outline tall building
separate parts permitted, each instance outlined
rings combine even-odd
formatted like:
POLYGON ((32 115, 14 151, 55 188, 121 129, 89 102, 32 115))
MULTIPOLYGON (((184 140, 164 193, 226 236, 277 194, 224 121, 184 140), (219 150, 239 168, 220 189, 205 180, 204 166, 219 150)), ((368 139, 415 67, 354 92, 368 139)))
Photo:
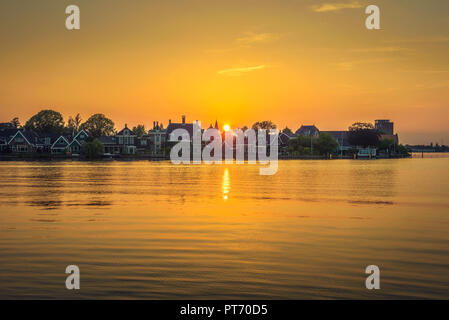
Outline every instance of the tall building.
POLYGON ((389 120, 375 120, 375 127, 380 133, 388 135, 393 135, 394 133, 394 123, 389 120))

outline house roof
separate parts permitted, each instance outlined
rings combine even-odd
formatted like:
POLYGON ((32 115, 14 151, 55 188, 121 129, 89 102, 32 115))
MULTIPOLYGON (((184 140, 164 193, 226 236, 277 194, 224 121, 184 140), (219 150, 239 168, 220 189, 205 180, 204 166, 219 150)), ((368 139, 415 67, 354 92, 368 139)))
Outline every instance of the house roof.
POLYGON ((174 130, 179 129, 184 129, 188 132, 190 137, 192 138, 193 136, 193 124, 191 123, 170 123, 167 128, 166 130, 166 134, 169 139, 170 135, 174 130))
POLYGON ((121 131, 116 134, 117 135, 128 135, 135 136, 134 132, 125 125, 125 126, 121 131))
POLYGON ((25 139, 27 143, 31 145, 35 144, 38 140, 39 136, 35 133, 31 131, 27 131, 19 129, 18 129, 14 135, 9 139, 8 144, 18 135, 21 135, 25 139))
POLYGON ((295 133, 295 135, 308 135, 316 133, 319 133, 319 129, 314 125, 301 125, 301 126, 295 133))
POLYGON ((279 135, 279 142, 284 145, 287 145, 289 140, 294 138, 296 137, 287 134, 283 132, 280 132, 279 135))

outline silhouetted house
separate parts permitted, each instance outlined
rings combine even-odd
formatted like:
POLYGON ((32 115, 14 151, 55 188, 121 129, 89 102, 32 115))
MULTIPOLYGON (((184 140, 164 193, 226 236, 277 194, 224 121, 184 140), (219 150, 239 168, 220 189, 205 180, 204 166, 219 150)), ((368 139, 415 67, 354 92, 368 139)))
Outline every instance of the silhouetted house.
POLYGON ((9 150, 8 142, 14 137, 19 130, 19 129, 14 128, 10 128, 2 127, 4 128, 0 128, 0 150, 1 152, 5 152, 9 150))
POLYGON ((390 135, 394 135, 394 123, 389 120, 375 120, 375 127, 381 134, 390 135))
POLYGON ((151 154, 152 150, 152 144, 150 138, 151 137, 147 134, 145 134, 141 136, 136 138, 136 145, 137 153, 142 154, 151 154))
POLYGON ((193 124, 191 123, 186 123, 186 119, 184 115, 182 117, 182 122, 180 123, 172 123, 169 119, 169 124, 166 130, 166 141, 169 142, 177 142, 181 139, 171 139, 171 135, 174 131, 178 129, 182 129, 186 130, 186 132, 187 136, 183 137, 186 140, 188 140, 192 142, 193 136, 193 124))
POLYGON ((117 142, 117 138, 114 136, 102 136, 97 139, 103 144, 104 148, 104 153, 113 155, 114 154, 120 154, 121 150, 120 151, 120 147, 117 142))
POLYGON ((137 142, 137 137, 135 133, 127 127, 127 124, 125 124, 125 127, 119 132, 115 135, 118 144, 120 148, 120 153, 125 154, 135 154, 137 150, 136 144, 137 142))
POLYGON ((51 153, 54 154, 66 154, 69 149, 70 141, 69 143, 70 137, 66 137, 62 135, 60 135, 53 143, 51 146, 51 153))
POLYGON ((287 151, 289 143, 290 140, 295 138, 295 136, 294 135, 290 135, 286 133, 282 132, 280 132, 278 138, 278 145, 279 153, 281 154, 285 154, 289 153, 287 151))
POLYGON ((160 122, 153 122, 153 129, 149 130, 148 134, 149 140, 148 139, 148 144, 151 149, 151 153, 154 155, 160 155, 165 154, 165 146, 167 134, 167 130, 163 129, 163 125, 158 123, 160 122))
POLYGON ((13 152, 22 153, 31 153, 36 151, 36 147, 35 143, 38 139, 38 135, 31 131, 17 130, 13 137, 8 141, 8 149, 13 152))
POLYGON ((89 136, 89 135, 86 131, 82 129, 73 137, 67 139, 69 143, 68 147, 67 147, 69 151, 73 154, 77 154, 81 153, 82 149, 82 145, 84 144, 89 136))
POLYGON ((315 136, 315 137, 319 136, 319 132, 320 132, 316 126, 314 125, 302 125, 295 133, 296 136, 300 135, 309 136, 315 136))

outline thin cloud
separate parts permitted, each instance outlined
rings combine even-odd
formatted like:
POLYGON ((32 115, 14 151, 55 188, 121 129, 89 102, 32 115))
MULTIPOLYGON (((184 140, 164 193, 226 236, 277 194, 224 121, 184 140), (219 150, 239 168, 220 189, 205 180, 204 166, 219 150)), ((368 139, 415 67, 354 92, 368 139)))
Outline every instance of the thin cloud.
POLYGON ((386 47, 381 47, 363 48, 359 48, 350 50, 351 52, 364 53, 388 53, 405 51, 409 51, 410 49, 397 46, 384 46, 386 47))
POLYGON ((246 32, 244 36, 236 39, 236 43, 239 44, 243 45, 247 45, 259 43, 266 43, 274 41, 279 39, 280 35, 276 33, 260 33, 246 32))
POLYGON ((263 65, 257 65, 259 66, 244 67, 227 69, 221 70, 217 72, 217 73, 221 75, 232 76, 238 76, 251 72, 264 69, 267 66, 263 65))
POLYGON ((362 4, 358 1, 353 1, 349 2, 329 3, 325 3, 319 6, 313 6, 312 9, 316 12, 326 12, 339 11, 345 9, 350 9, 361 8, 362 4))
POLYGON ((338 70, 343 71, 349 71, 353 70, 356 66, 363 64, 368 64, 383 63, 389 61, 396 60, 393 58, 376 58, 372 59, 358 60, 348 61, 344 61, 332 64, 337 67, 338 70))

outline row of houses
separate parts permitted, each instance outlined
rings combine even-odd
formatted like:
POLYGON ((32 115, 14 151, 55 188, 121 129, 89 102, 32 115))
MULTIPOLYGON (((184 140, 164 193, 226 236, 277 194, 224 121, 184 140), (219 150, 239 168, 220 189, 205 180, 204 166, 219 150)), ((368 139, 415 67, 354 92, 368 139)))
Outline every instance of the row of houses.
MULTIPOLYGON (((283 148, 287 148, 289 140, 301 135, 305 136, 309 136, 318 137, 321 133, 325 133, 329 134, 336 140, 339 145, 339 152, 343 152, 348 151, 355 147, 349 143, 349 131, 322 131, 318 129, 315 125, 302 125, 295 133, 291 134, 281 132, 279 136, 279 145, 283 148)), ((394 123, 389 120, 385 120, 375 120, 375 128, 380 134, 380 140, 391 140, 398 144, 399 142, 398 134, 394 132, 394 123)))
MULTIPOLYGON (((0 152, 29 153, 73 154, 74 155, 79 154, 83 145, 89 137, 89 132, 82 130, 70 134, 60 135, 49 133, 37 133, 29 130, 13 128, 11 124, 0 124, 0 152)), ((126 124, 122 130, 111 136, 102 136, 98 138, 103 145, 105 155, 114 155, 123 154, 127 155, 134 154, 146 154, 156 156, 163 156, 166 152, 166 145, 172 132, 177 129, 185 129, 192 138, 193 134, 193 123, 187 123, 183 115, 181 123, 173 123, 169 119, 169 124, 165 130, 157 121, 153 122, 153 128, 141 136, 137 136, 126 124)), ((348 131, 321 131, 314 125, 303 125, 294 133, 280 132, 278 139, 280 152, 285 153, 288 147, 289 141, 294 138, 301 135, 318 137, 321 132, 330 134, 339 144, 339 152, 344 152, 354 147, 348 142, 348 131)), ((398 138, 397 134, 393 134, 394 124, 388 120, 375 120, 375 127, 380 131, 382 135, 381 139, 391 139, 398 143, 398 138)), ((218 129, 218 125, 216 121, 214 128, 211 124, 210 128, 218 129)))
MULTIPOLYGON (((82 145, 89 139, 90 135, 86 130, 82 130, 68 134, 39 133, 21 128, 14 128, 7 124, 0 124, 0 152, 27 153, 50 153, 54 155, 73 155, 80 154, 82 149, 82 145)), ((102 136, 97 139, 104 145, 104 154, 135 154, 138 152, 155 155, 163 154, 163 147, 165 143, 166 130, 162 129, 160 125, 155 123, 153 128, 141 137, 137 137, 126 125, 121 131, 111 136, 102 136)))

